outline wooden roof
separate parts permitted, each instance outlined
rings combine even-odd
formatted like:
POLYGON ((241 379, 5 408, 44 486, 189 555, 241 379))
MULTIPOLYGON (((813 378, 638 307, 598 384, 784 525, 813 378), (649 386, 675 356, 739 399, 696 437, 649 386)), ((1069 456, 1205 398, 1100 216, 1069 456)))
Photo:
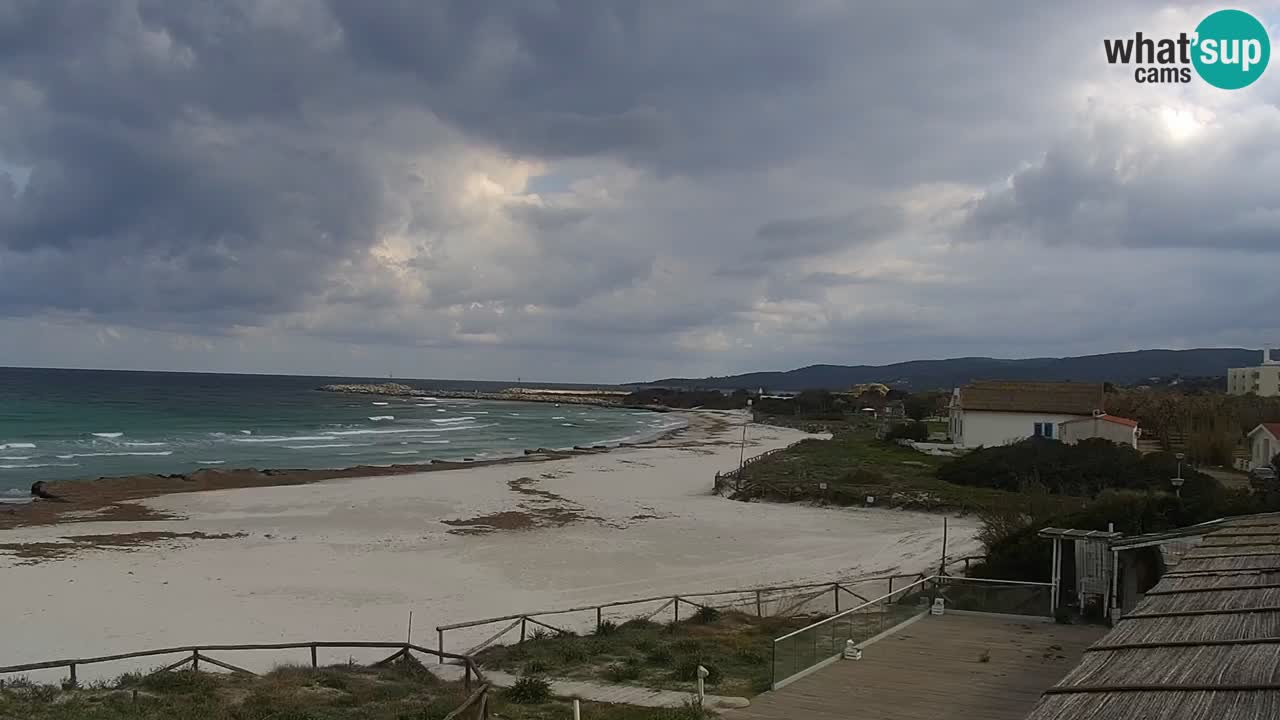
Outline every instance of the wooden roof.
POLYGON ((1097 410, 1103 410, 1105 397, 1103 384, 1054 382, 1004 381, 978 381, 959 389, 958 407, 964 410, 974 411, 1045 413, 1090 416, 1097 410))
POLYGON ((1139 720, 1145 718, 1180 720, 1260 719, 1280 717, 1280 518, 1272 514, 1224 520, 1144 597, 1143 601, 1101 640, 1087 650, 1083 660, 1056 686, 1047 691, 1027 720, 1139 720))

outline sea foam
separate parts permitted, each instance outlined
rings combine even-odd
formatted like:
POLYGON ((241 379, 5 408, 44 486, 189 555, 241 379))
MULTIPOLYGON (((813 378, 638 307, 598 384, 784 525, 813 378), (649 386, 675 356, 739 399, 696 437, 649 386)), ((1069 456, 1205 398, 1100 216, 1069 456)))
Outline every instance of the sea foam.
POLYGON ((390 421, 395 419, 395 416, 389 415, 381 415, 377 416, 370 416, 367 418, 371 421, 390 421))
POLYGON ((36 447, 36 445, 32 443, 23 443, 19 442, 17 443, 0 444, 0 450, 13 449, 32 449, 36 447))
POLYGON ((86 457, 112 457, 135 456, 167 456, 172 455, 172 451, 148 451, 126 452, 106 452, 76 453, 60 455, 55 455, 59 459, 70 459, 86 457))
POLYGON ((118 438, 124 435, 122 432, 103 432, 99 433, 91 433, 92 436, 101 438, 110 439, 118 438))

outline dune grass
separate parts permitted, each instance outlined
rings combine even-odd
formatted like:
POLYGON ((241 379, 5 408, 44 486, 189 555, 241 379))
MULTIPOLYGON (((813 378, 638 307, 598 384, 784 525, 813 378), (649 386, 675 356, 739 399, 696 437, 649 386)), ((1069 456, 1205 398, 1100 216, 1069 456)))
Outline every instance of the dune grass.
MULTIPOLYGON (((282 666, 260 677, 183 670, 153 674, 127 674, 113 681, 69 690, 8 677, 0 694, 0 720, 441 720, 467 697, 460 683, 442 682, 418 662, 399 662, 383 668, 343 665, 318 668, 282 666)), ((549 699, 525 705, 508 699, 504 691, 494 689, 490 696, 490 715, 515 720, 559 720, 572 716, 570 702, 549 699)), ((616 705, 584 704, 584 717, 600 720, 700 720, 704 716, 694 708, 659 710, 616 705)))
POLYGON ((874 429, 863 426, 840 431, 830 440, 809 439, 744 468, 746 483, 755 489, 754 497, 777 501, 813 501, 844 505, 871 505, 915 510, 977 512, 995 509, 1027 509, 1033 505, 1040 511, 1047 505, 1058 505, 1071 500, 1053 496, 1010 492, 988 488, 956 485, 938 479, 935 474, 938 467, 951 459, 927 455, 874 437, 874 429))
POLYGON ((772 639, 811 623, 815 618, 758 617, 737 611, 700 611, 692 618, 676 623, 661 624, 637 619, 616 626, 606 623, 602 631, 589 636, 538 634, 521 644, 488 648, 476 657, 483 667, 497 668, 511 673, 626 684, 692 692, 696 686, 696 670, 699 663, 708 669, 707 691, 719 695, 750 696, 768 689, 771 675, 772 639))

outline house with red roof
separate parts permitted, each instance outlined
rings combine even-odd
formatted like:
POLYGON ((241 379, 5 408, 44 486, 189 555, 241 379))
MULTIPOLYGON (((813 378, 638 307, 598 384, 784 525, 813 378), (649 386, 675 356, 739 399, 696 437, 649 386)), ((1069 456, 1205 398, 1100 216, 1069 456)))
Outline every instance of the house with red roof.
POLYGON ((1248 434, 1249 450, 1249 470, 1268 465, 1280 452, 1280 423, 1262 423, 1248 434))
POLYGON ((1137 421, 1097 411, 1091 417, 1079 418, 1063 422, 1060 426, 1060 438, 1063 443, 1072 444, 1088 438, 1102 438, 1137 449, 1141 432, 1137 421))

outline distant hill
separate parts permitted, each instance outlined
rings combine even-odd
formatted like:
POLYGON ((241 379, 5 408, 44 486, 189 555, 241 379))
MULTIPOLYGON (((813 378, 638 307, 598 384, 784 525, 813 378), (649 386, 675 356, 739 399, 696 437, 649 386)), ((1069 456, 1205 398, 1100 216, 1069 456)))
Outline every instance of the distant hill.
POLYGON ((841 389, 857 383, 880 382, 899 389, 920 391, 951 388, 975 380, 990 379, 1109 382, 1125 385, 1142 384, 1151 378, 1188 377, 1225 377, 1228 368, 1257 365, 1261 359, 1261 351, 1235 348, 1182 350, 1150 350, 1061 358, 1004 359, 977 357, 915 361, 879 366, 815 365, 783 372, 758 372, 724 377, 663 379, 635 385, 711 389, 764 388, 775 391, 795 391, 820 388, 841 389))

